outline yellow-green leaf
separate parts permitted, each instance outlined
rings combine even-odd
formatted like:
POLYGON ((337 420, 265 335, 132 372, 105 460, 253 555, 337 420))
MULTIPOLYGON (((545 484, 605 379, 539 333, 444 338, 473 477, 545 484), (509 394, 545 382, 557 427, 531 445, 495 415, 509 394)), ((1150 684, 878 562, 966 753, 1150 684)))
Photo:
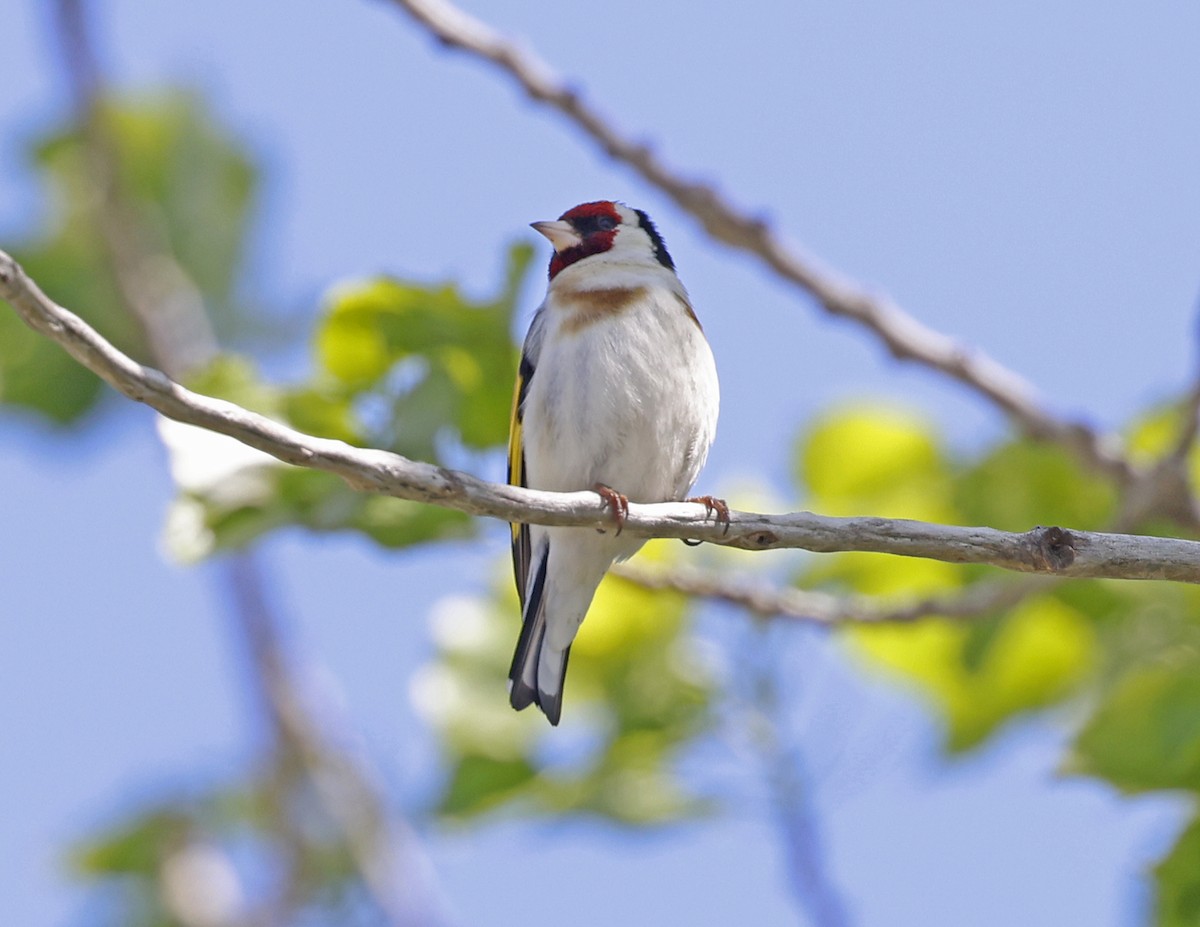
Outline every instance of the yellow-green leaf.
POLYGON ((1176 663, 1134 669, 1115 687, 1081 731, 1075 743, 1071 770, 1101 776, 1130 793, 1164 789, 1187 789, 1200 792, 1200 661, 1193 657, 1176 663))
POLYGON ((1157 894, 1156 906, 1158 927, 1196 927, 1200 922, 1200 819, 1194 818, 1178 839, 1171 851, 1154 869, 1157 894))
POLYGON ((811 495, 811 508, 826 515, 872 515, 929 520, 948 520, 948 473, 941 451, 929 423, 910 413, 884 405, 850 407, 824 416, 802 436, 797 451, 797 475, 811 495))
POLYGON ((948 746, 953 750, 972 748, 1012 715, 1054 703, 1090 671, 1095 661, 1095 635, 1087 618, 1054 598, 1045 596, 1027 601, 999 622, 982 648, 972 636, 980 633, 970 626, 947 620, 927 620, 915 624, 858 628, 852 635, 857 646, 876 663, 913 680, 932 700, 946 721, 948 746))

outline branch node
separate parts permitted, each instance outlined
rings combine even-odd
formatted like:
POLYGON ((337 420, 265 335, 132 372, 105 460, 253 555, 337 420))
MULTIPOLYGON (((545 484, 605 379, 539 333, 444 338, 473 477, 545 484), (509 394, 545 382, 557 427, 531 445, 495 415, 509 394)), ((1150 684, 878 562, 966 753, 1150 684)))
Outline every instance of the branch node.
POLYGON ((766 530, 756 532, 746 537, 746 546, 750 549, 768 549, 775 545, 778 541, 778 536, 774 533, 766 530))
POLYGON ((449 498, 461 496, 465 490, 462 474, 458 471, 444 467, 437 467, 437 478, 442 484, 439 488, 439 495, 449 498))
MULTIPOLYGON (((653 159, 655 155, 653 142, 642 140, 631 145, 626 153, 628 160, 635 163, 643 163, 653 159)), ((616 154, 616 151, 610 151, 610 154, 616 154)))
POLYGON ((1077 553, 1076 540, 1070 531, 1056 526, 1034 528, 1033 564, 1040 570, 1051 572, 1060 572, 1070 567, 1075 561, 1077 553))
MULTIPOLYGON (((555 96, 563 108, 573 111, 578 109, 581 101, 583 90, 579 83, 564 81, 554 94, 544 92, 540 95, 540 99, 550 99, 555 96)), ((533 94, 533 87, 529 91, 533 94)), ((610 149, 609 154, 614 153, 610 149)))

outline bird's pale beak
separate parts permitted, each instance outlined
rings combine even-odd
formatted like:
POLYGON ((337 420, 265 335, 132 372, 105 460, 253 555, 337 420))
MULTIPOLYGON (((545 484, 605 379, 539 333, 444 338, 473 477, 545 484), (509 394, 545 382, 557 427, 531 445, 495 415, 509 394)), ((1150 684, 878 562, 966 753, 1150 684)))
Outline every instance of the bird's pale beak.
POLYGON ((544 236, 550 241, 556 252, 561 252, 582 243, 582 238, 567 221, 561 220, 554 221, 539 221, 531 223, 531 227, 544 236))

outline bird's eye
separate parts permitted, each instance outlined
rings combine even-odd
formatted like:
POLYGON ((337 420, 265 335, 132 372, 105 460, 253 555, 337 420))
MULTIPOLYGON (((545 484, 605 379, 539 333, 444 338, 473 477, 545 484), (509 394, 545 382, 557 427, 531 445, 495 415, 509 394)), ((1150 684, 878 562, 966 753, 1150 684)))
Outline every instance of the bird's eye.
POLYGON ((591 214, 571 218, 571 223, 578 234, 585 238, 598 233, 611 231, 619 224, 618 220, 612 216, 601 214, 591 214))

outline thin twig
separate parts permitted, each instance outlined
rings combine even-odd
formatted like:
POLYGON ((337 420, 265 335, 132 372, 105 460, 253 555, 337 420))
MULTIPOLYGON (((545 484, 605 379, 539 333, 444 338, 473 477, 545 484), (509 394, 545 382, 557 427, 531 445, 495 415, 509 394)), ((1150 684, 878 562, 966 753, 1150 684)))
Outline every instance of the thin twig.
POLYGON ((793 247, 762 217, 738 208, 712 185, 688 179, 666 164, 649 145, 622 134, 574 85, 559 78, 545 61, 446 0, 392 0, 444 45, 465 52, 496 67, 518 84, 529 97, 559 112, 610 157, 624 163, 694 217, 714 239, 755 255, 780 277, 810 294, 828 314, 854 321, 878 338, 894 357, 927 365, 973 390, 1004 411, 1026 435, 1064 446, 1089 466, 1124 484, 1135 474, 1116 436, 1102 435, 1085 422, 1057 418, 1039 402, 1031 385, 1023 378, 991 357, 925 325, 892 302, 836 275, 793 247))
POLYGON ((1122 494, 1120 512, 1115 522, 1116 530, 1127 530, 1154 518, 1165 518, 1193 532, 1200 532, 1200 504, 1194 492, 1190 460, 1200 427, 1200 355, 1193 381, 1187 392, 1177 402, 1179 424, 1177 433, 1168 451, 1147 467, 1141 468, 1122 494))
POLYGON ((711 599, 740 607, 763 619, 783 618, 825 626, 860 624, 907 623, 930 617, 972 619, 1014 606, 1025 598, 1045 589, 1057 580, 1048 577, 1031 576, 1018 579, 974 584, 960 591, 889 607, 867 598, 854 598, 778 585, 679 564, 666 567, 634 561, 615 565, 611 570, 615 575, 649 589, 670 589, 691 596, 711 599))
MULTIPOLYGON (((56 341, 73 357, 130 398, 144 402, 170 418, 227 435, 283 461, 336 474, 353 487, 514 522, 608 528, 612 524, 603 499, 594 492, 553 493, 491 483, 463 473, 382 451, 356 448, 343 442, 307 435, 229 402, 199 395, 176 384, 158 370, 141 366, 112 346, 80 318, 49 299, 10 256, 0 250, 0 293, 30 326, 56 341)), ((1099 577, 1200 582, 1200 541, 1066 530, 1058 527, 1039 527, 1019 534, 982 527, 962 527, 874 517, 836 518, 801 512, 783 515, 731 512, 728 523, 718 524, 700 503, 631 504, 623 531, 639 537, 689 538, 752 550, 799 548, 820 552, 857 550, 966 563, 984 563, 1015 571, 1073 577, 1099 577)))

